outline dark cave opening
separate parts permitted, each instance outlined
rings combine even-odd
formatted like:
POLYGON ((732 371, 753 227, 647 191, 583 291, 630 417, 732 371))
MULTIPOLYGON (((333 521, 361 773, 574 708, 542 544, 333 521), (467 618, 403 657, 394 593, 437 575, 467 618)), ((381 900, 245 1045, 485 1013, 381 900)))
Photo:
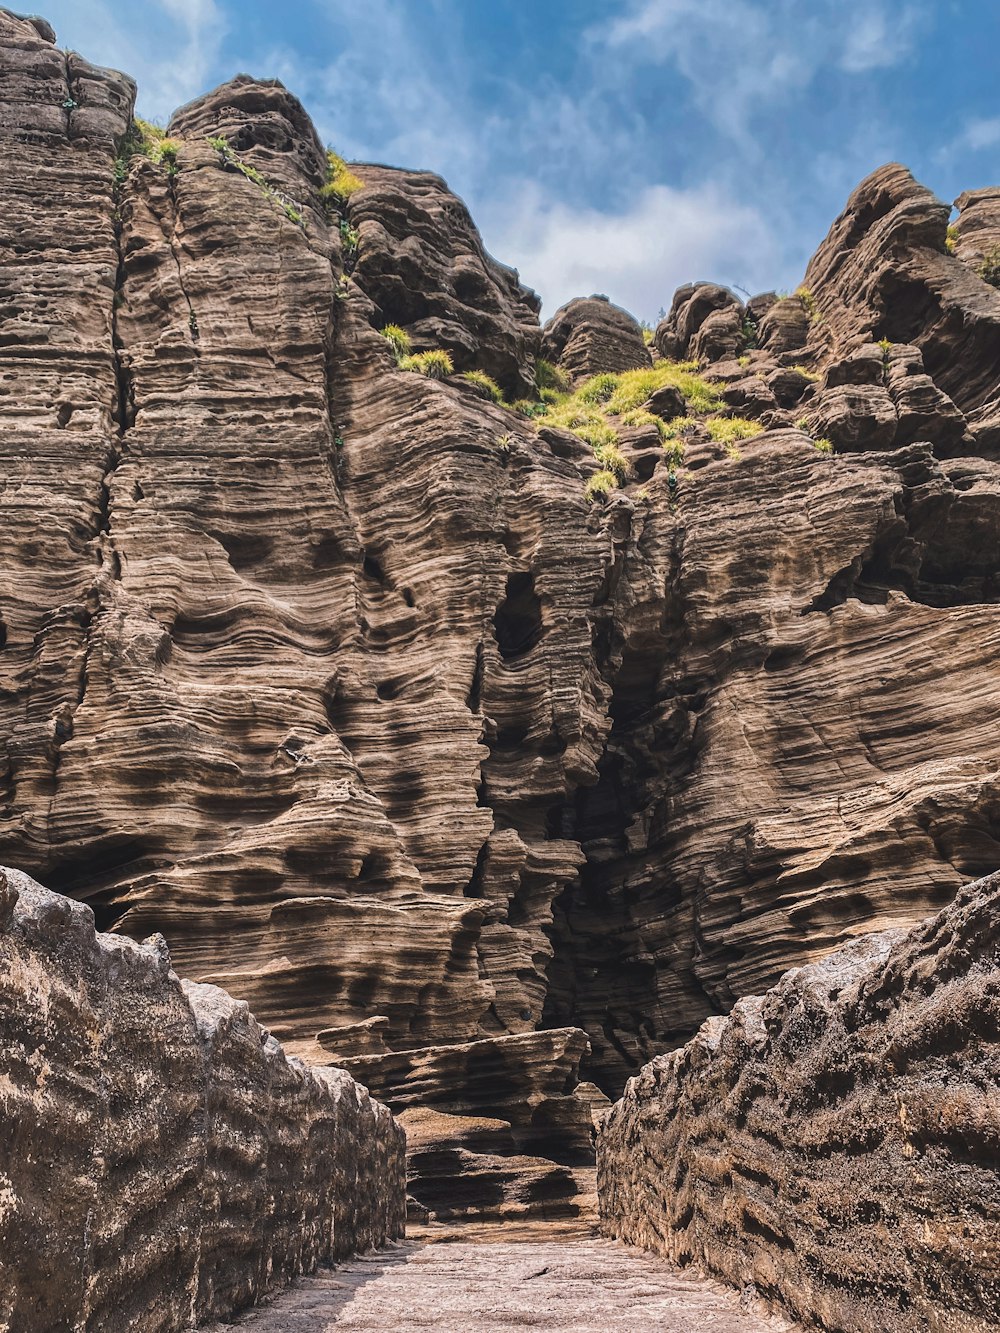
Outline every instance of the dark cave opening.
POLYGON ((535 588, 534 576, 530 571, 512 572, 507 579, 505 597, 497 609, 494 618, 495 633, 501 657, 507 662, 527 654, 539 641, 543 632, 542 605, 535 588))

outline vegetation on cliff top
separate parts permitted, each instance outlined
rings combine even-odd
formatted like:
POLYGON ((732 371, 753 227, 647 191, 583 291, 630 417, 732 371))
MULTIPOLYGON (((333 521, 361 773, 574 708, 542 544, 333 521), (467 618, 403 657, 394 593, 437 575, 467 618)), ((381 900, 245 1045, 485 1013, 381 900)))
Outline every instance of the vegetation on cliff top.
POLYGON ((120 185, 124 182, 132 157, 143 156, 155 164, 164 166, 170 175, 176 174, 177 167, 176 160, 181 145, 180 141, 169 137, 162 127, 137 117, 132 122, 119 143, 114 166, 115 182, 120 185))

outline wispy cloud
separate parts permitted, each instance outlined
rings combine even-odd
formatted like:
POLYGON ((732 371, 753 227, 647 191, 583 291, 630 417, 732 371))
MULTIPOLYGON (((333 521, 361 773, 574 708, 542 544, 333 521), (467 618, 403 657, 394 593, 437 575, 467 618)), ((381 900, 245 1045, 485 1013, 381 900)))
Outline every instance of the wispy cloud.
POLYGON ((700 277, 757 291, 786 276, 774 227, 762 213, 712 183, 686 190, 657 185, 640 192, 626 208, 610 212, 572 207, 547 198, 537 187, 520 197, 515 208, 488 210, 483 222, 486 239, 499 254, 517 265, 524 281, 543 290, 548 313, 572 297, 600 291, 642 318, 653 319, 660 307, 668 307, 674 290, 681 284, 700 277))
POLYGON ((142 8, 142 22, 127 21, 112 0, 45 0, 45 14, 54 25, 60 43, 78 50, 91 60, 126 71, 139 81, 139 103, 146 116, 165 121, 177 106, 206 90, 216 77, 227 32, 227 22, 218 0, 153 0, 142 8))
POLYGON ((945 149, 941 150, 944 155, 957 151, 968 151, 977 152, 997 147, 1000 143, 1000 117, 977 118, 967 121, 959 133, 945 149))
POLYGON ((635 0, 611 25, 592 28, 590 41, 627 53, 630 60, 673 67, 689 84, 697 105, 716 125, 740 140, 747 137, 747 122, 759 108, 784 103, 806 90, 824 70, 858 74, 900 63, 910 53, 924 15, 919 3, 888 4, 886 0, 814 0, 807 8, 797 0, 635 0))

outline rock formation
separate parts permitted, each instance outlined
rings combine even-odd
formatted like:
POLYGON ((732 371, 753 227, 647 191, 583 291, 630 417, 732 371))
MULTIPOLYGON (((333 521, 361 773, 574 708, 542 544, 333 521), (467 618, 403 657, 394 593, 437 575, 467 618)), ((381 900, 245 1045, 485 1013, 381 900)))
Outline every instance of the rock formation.
POLYGON ((634 1078, 603 1124, 597 1143, 602 1222, 608 1232, 683 1262, 697 1262, 739 1286, 781 1301, 811 1326, 862 1333, 946 1328, 961 1333, 1000 1328, 1000 1045, 1000 874, 963 888, 952 905, 916 928, 867 935, 815 964, 791 971, 765 995, 741 999, 727 1018, 711 1017, 686 1047, 656 1059, 634 1078))
POLYGON ((256 1023, 246 1007, 214 987, 177 980, 162 936, 137 944, 127 938, 95 934, 91 910, 42 888, 20 872, 0 871, 0 1325, 10 1333, 117 1332, 169 1333, 238 1310, 304 1271, 402 1235, 405 1197, 404 1135, 387 1111, 340 1070, 310 1069, 286 1057, 276 1040, 256 1023))
POLYGON ((612 373, 650 366, 650 354, 643 341, 642 330, 635 318, 603 297, 595 295, 587 299, 575 299, 560 309, 547 323, 543 331, 542 352, 545 359, 558 366, 573 380, 581 380, 599 373, 612 373))
POLYGON ((136 144, 130 80, 58 52, 47 27, 0 11, 3 323, 0 327, 0 455, 6 481, 0 610, 0 856, 93 908, 102 927, 137 937, 161 931, 181 975, 225 987, 303 1059, 351 1068, 412 1123, 417 1211, 447 1197, 453 1167, 484 1180, 479 1205, 492 1216, 578 1207, 595 1109, 639 1066, 733 1003, 858 934, 920 919, 998 861, 1000 774, 995 726, 1000 475, 993 442, 1000 295, 947 244, 947 210, 895 166, 861 185, 794 297, 738 299, 717 286, 683 288, 649 350, 634 319, 600 298, 572 302, 541 330, 536 296, 486 253, 465 208, 435 176, 354 163, 361 188, 342 190, 305 110, 281 85, 239 77, 176 113, 167 148, 136 144), (592 374, 655 374, 664 357, 698 360, 711 384, 694 414, 681 383, 650 383, 637 412, 588 423, 566 424, 533 389, 539 352, 581 389, 592 374), (416 353, 447 352, 456 373, 437 379, 407 370, 401 339, 416 353))

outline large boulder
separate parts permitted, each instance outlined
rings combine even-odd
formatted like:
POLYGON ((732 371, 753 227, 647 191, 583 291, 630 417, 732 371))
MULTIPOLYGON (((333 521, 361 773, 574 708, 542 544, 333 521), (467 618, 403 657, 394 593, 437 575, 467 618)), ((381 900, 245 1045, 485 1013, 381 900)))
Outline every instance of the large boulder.
POLYGON ((727 312, 722 324, 722 328, 730 328, 734 317, 743 310, 738 298, 728 289, 706 281, 682 286, 674 294, 670 309, 655 331, 654 342, 661 355, 670 359, 683 360, 694 354, 692 341, 708 320, 722 312, 727 312))
POLYGON ((348 201, 348 218, 360 236, 353 278, 373 303, 378 325, 397 324, 407 330, 415 350, 441 348, 451 354, 456 370, 484 370, 514 399, 534 394, 534 364, 540 340, 538 296, 520 284, 517 272, 489 256, 464 203, 435 175, 361 163, 353 167, 366 186, 348 201))
POLYGON ((615 373, 650 366, 650 355, 643 339, 641 326, 630 314, 601 296, 577 298, 560 308, 543 328, 542 356, 560 367, 571 379, 578 381, 600 373, 615 373))

